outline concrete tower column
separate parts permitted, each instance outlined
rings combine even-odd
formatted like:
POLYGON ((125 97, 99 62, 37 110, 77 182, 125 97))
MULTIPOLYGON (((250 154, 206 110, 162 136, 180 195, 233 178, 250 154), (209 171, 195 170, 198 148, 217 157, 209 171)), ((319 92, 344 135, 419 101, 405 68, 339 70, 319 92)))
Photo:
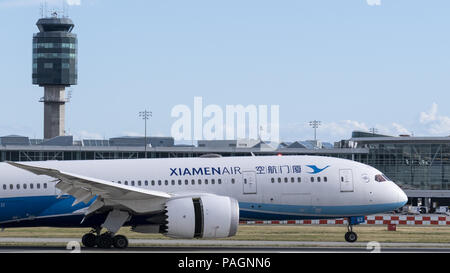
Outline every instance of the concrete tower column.
POLYGON ((65 86, 44 86, 44 97, 42 101, 44 104, 44 139, 48 139, 53 138, 57 136, 63 136, 65 132, 65 86))

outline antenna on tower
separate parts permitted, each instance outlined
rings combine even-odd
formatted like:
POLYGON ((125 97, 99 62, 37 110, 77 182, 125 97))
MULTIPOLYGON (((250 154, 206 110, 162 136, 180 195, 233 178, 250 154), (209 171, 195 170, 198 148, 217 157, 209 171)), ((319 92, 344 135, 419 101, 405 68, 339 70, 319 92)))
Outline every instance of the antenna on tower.
POLYGON ((47 1, 44 1, 44 14, 43 18, 46 17, 47 17, 47 1))
POLYGON ((66 18, 70 17, 69 16, 69 6, 67 2, 68 1, 62 0, 61 0, 62 2, 62 10, 63 16, 61 17, 66 18))
POLYGON ((64 0, 61 0, 62 4, 62 13, 63 13, 62 17, 65 18, 67 17, 66 12, 66 5, 64 0))
POLYGON ((41 3, 40 5, 40 18, 43 18, 44 16, 44 9, 43 11, 44 7, 43 5, 45 4, 41 3))

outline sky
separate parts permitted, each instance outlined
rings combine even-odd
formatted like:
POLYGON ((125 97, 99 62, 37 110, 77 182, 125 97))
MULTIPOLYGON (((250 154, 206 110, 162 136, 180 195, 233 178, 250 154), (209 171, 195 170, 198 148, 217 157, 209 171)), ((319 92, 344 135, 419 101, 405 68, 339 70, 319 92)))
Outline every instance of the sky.
MULTIPOLYGON (((203 106, 216 105, 225 110, 227 105, 279 105, 279 134, 282 141, 306 140, 315 137, 308 121, 319 120, 322 124, 317 130, 318 139, 329 142, 350 138, 352 131, 376 128, 378 133, 390 135, 408 134, 416 136, 450 136, 450 34, 450 1, 386 0, 307 1, 297 0, 215 0, 135 0, 129 1, 107 0, 47 0, 47 11, 54 9, 62 10, 62 5, 76 25, 73 31, 78 35, 78 85, 71 87, 72 97, 66 108, 66 132, 78 139, 144 135, 144 122, 137 113, 146 109, 153 112, 148 122, 148 136, 171 136, 171 128, 177 119, 170 114, 176 105, 185 105, 193 110, 195 97, 202 97, 203 106)), ((36 138, 43 138, 43 104, 38 101, 43 95, 43 88, 32 84, 32 37, 38 30, 35 24, 40 17, 42 0, 0 0, 0 135, 18 134, 36 138)))

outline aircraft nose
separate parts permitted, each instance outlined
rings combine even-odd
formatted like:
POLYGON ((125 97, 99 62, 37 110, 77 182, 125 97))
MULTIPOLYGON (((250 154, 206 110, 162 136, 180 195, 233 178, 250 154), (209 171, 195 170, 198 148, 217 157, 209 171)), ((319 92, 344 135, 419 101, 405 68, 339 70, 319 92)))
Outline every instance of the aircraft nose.
POLYGON ((398 202, 402 204, 401 206, 403 206, 407 203, 408 199, 407 195, 406 195, 402 189, 398 188, 398 202))

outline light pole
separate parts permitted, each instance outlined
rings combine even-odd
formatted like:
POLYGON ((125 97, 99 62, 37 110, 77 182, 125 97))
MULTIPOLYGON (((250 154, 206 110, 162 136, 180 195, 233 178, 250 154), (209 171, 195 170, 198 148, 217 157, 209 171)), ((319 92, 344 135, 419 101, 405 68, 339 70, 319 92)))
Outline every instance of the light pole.
POLYGON ((314 140, 317 141, 316 133, 316 129, 321 125, 321 121, 313 120, 314 121, 310 121, 309 124, 313 129, 314 127, 314 140))
POLYGON ((377 129, 373 127, 374 128, 370 128, 369 130, 371 134, 372 132, 372 135, 374 135, 378 133, 378 129, 377 129))
POLYGON ((152 112, 150 111, 145 110, 140 112, 139 113, 139 117, 140 117, 144 120, 145 124, 145 129, 144 146, 145 158, 147 158, 147 152, 146 154, 147 146, 147 119, 148 121, 149 117, 152 117, 152 112))

